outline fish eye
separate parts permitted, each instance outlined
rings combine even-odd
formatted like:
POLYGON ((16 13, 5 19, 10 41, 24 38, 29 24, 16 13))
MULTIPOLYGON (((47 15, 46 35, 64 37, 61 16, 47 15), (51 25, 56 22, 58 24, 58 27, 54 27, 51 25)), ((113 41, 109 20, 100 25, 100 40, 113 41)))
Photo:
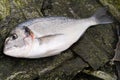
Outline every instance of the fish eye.
POLYGON ((13 34, 12 37, 13 41, 14 40, 18 38, 17 34, 13 34))

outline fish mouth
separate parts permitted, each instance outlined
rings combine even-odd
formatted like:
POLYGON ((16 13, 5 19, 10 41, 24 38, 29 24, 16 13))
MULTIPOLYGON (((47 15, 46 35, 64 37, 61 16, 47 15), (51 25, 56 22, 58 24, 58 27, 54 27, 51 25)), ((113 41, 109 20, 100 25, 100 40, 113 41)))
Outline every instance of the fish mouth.
MULTIPOLYGON (((18 57, 19 55, 18 53, 17 55, 15 51, 19 50, 17 49, 14 47, 11 48, 7 49, 4 49, 3 53, 8 56, 14 57, 18 57)), ((21 51, 17 51, 19 52, 21 51)))
POLYGON ((3 53, 7 55, 9 53, 13 53, 14 51, 15 49, 16 51, 16 47, 10 47, 6 48, 5 46, 3 53))

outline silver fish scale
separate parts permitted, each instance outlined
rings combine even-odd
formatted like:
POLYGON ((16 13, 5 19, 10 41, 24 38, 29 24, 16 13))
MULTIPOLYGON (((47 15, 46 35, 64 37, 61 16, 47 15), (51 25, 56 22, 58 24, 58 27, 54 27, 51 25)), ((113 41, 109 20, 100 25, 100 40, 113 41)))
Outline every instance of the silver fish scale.
POLYGON ((63 17, 54 17, 42 18, 38 18, 30 20, 27 21, 20 24, 13 30, 11 31, 18 35, 18 38, 12 40, 8 39, 12 37, 8 37, 6 40, 4 48, 4 54, 15 57, 31 58, 35 58, 46 57, 56 55, 67 49, 77 41, 79 40, 79 39, 86 30, 91 26, 101 24, 106 24, 111 23, 113 22, 110 17, 106 16, 106 12, 104 8, 97 10, 93 16, 91 17, 79 20, 75 19, 71 19, 63 17), (35 38, 27 37, 25 31, 23 27, 26 26, 33 32, 35 38), (20 46, 18 43, 17 45, 15 44, 20 42, 21 40, 20 46), (48 36, 52 34, 54 36, 48 36), (61 34, 63 35, 58 35, 61 34), (9 45, 9 50, 8 48, 9 45), (43 44, 40 44, 41 43, 43 44))
MULTIPOLYGON (((25 22, 23 22, 16 27, 19 27, 28 26, 33 24, 34 23, 48 21, 52 21, 50 22, 54 21, 58 21, 59 19, 59 23, 62 23, 66 21, 66 22, 70 20, 69 18, 63 17, 47 17, 45 18, 37 18, 28 20, 25 22)), ((72 19, 71 18, 71 20, 72 20, 72 19)))
POLYGON ((29 20, 18 25, 18 27, 21 27, 26 26, 30 28, 33 32, 38 34, 40 36, 48 35, 53 34, 57 34, 62 33, 62 31, 66 30, 64 29, 70 27, 72 23, 73 24, 77 24, 74 22, 78 20, 72 19, 71 19, 63 17, 49 17, 47 18, 40 18, 29 20))

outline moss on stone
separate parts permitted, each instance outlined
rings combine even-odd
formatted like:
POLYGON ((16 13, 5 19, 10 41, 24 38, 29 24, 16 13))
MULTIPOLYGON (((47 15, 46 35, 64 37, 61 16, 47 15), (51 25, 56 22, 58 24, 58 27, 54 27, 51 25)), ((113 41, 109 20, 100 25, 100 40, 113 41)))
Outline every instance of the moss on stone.
POLYGON ((102 5, 110 7, 109 8, 109 10, 115 18, 119 21, 120 21, 120 0, 98 0, 100 1, 102 5))
POLYGON ((0 20, 4 18, 5 18, 5 17, 10 15, 10 4, 9 0, 0 0, 0 20))

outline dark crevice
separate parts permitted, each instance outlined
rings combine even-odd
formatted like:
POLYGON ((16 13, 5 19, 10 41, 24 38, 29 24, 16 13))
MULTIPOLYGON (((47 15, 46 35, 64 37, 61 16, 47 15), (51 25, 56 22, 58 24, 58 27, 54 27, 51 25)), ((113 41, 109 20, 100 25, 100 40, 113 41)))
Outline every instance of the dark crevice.
POLYGON ((33 79, 34 80, 39 80, 39 76, 38 76, 33 79))
POLYGON ((47 16, 46 12, 44 11, 51 9, 52 9, 52 0, 43 0, 42 7, 41 6, 41 11, 43 15, 43 16, 47 16))
POLYGON ((77 54, 74 50, 71 49, 72 53, 74 53, 74 55, 79 56, 83 62, 87 63, 89 66, 90 68, 90 64, 85 60, 84 59, 81 55, 77 54))
POLYGON ((78 73, 72 80, 104 80, 102 79, 98 78, 94 76, 89 75, 85 73, 81 72, 82 73, 78 73))
POLYGON ((119 46, 120 42, 120 25, 119 27, 120 23, 119 22, 116 26, 116 33, 118 40, 117 38, 118 41, 116 45, 115 54, 113 58, 115 66, 115 73, 117 77, 117 80, 120 80, 120 60, 119 55, 120 57, 120 50, 119 52, 120 46, 119 48, 120 44, 119 46))
POLYGON ((118 61, 113 62, 115 63, 115 73, 117 76, 117 80, 120 80, 120 62, 118 61))
MULTIPOLYGON (((105 6, 99 1, 101 0, 96 0, 96 2, 102 6, 105 6)), ((107 6, 106 5, 106 7, 107 7, 107 6)))

